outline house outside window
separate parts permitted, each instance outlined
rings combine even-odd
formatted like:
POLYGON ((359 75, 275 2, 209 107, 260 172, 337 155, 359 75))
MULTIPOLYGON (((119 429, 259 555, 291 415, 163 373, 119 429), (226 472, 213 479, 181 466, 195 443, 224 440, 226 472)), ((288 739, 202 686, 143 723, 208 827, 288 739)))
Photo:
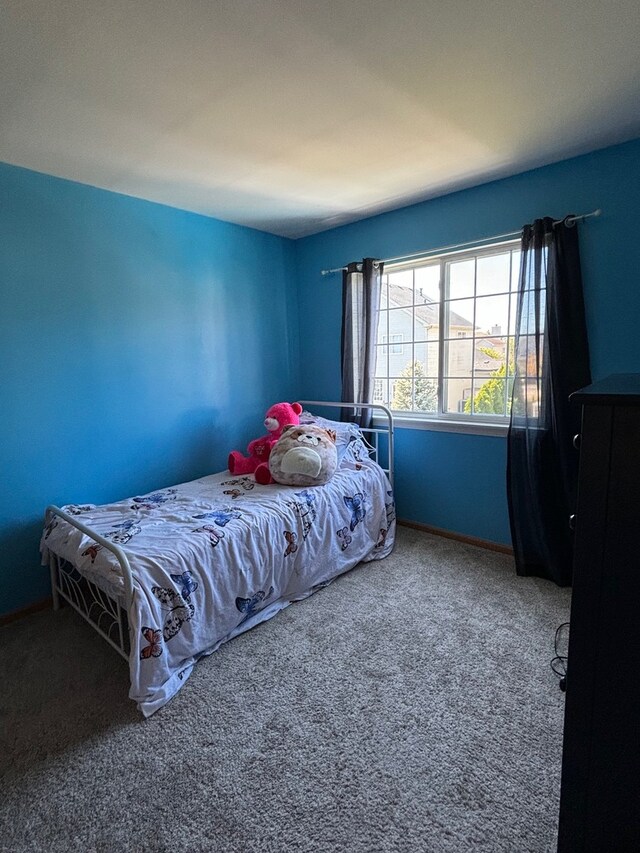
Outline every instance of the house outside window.
POLYGON ((510 242, 387 266, 383 278, 376 353, 375 400, 389 406, 396 414, 409 419, 448 422, 452 421, 494 425, 508 423, 514 370, 514 348, 520 255, 519 241, 510 242))

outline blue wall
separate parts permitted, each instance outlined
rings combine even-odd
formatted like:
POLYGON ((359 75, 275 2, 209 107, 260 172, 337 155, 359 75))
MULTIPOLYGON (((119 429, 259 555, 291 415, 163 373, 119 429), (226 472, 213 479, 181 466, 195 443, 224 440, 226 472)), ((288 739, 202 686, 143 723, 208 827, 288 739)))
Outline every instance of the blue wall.
MULTIPOLYGON (((562 217, 570 212, 586 212, 601 207, 603 215, 580 224, 583 276, 594 380, 613 372, 640 372, 640 241, 637 234, 640 223, 640 140, 353 223, 296 242, 302 362, 308 369, 303 372, 303 397, 334 400, 340 389, 340 339, 341 283, 339 275, 322 278, 319 271, 369 256, 384 258, 418 252, 516 230, 539 216, 562 217)), ((502 543, 510 543, 505 487, 506 441, 502 438, 403 429, 397 430, 397 500, 399 517, 502 543)))
POLYGON ((103 502, 224 469, 228 452, 261 432, 265 408, 277 400, 294 399, 299 388, 297 316, 293 242, 201 216, 0 164, 0 572, 0 614, 44 598, 49 592, 48 572, 39 567, 38 545, 44 509, 48 503, 103 502))

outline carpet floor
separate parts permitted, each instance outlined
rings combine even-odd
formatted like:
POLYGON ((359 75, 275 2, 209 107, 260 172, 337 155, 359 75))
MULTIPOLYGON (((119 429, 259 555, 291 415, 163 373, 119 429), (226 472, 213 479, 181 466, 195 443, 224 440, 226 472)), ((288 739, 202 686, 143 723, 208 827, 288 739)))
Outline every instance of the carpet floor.
POLYGON ((569 592, 542 580, 516 578, 511 557, 400 527, 396 549, 385 561, 363 565, 200 662, 178 697, 146 721, 128 698, 127 665, 70 609, 38 613, 0 629, 0 828, 0 851, 215 851, 221 853, 401 853, 459 851, 534 853, 555 850, 564 698, 550 669, 555 628, 568 617, 569 592))

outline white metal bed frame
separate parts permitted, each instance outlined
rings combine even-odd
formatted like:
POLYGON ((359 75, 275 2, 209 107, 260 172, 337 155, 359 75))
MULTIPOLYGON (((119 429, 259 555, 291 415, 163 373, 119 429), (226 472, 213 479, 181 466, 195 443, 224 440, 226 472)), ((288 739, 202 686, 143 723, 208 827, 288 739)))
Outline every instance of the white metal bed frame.
MULTIPOLYGON (((102 536, 56 505, 48 505, 45 515, 45 524, 49 524, 57 516, 82 532, 95 542, 114 554, 120 566, 124 585, 122 600, 114 598, 80 573, 72 563, 49 551, 49 564, 51 579, 53 609, 58 610, 63 600, 78 612, 127 662, 130 648, 127 615, 134 597, 133 573, 125 550, 102 536)), ((356 413, 363 410, 375 410, 386 418, 386 426, 360 427, 369 445, 370 455, 380 466, 393 486, 394 461, 394 424, 391 410, 380 404, 360 404, 344 402, 309 401, 301 400, 302 405, 326 408, 352 409, 356 413), (386 436, 386 447, 381 448, 381 436, 386 436)))

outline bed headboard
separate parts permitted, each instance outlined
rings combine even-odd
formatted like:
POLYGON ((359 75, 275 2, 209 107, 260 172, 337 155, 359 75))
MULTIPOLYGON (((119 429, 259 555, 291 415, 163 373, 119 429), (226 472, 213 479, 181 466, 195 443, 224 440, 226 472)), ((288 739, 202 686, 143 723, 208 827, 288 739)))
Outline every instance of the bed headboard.
POLYGON ((348 402, 342 402, 299 400, 301 404, 309 407, 331 409, 349 409, 354 410, 358 413, 364 409, 371 410, 376 418, 371 427, 359 427, 372 448, 371 453, 372 458, 380 465, 387 475, 392 486, 394 485, 394 428, 393 415, 387 407, 376 403, 359 404, 348 402))

